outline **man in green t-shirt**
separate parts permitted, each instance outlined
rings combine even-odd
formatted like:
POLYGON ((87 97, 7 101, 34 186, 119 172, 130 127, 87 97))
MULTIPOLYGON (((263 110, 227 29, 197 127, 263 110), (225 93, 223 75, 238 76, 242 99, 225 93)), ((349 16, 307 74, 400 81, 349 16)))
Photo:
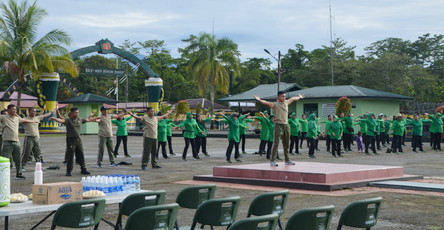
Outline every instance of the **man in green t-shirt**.
POLYGON ((285 164, 288 165, 294 165, 295 163, 290 160, 288 155, 290 134, 288 123, 288 105, 295 101, 302 99, 304 97, 301 95, 289 98, 290 99, 286 100, 286 93, 280 90, 277 95, 277 102, 270 102, 263 100, 261 100, 258 96, 254 95, 254 98, 259 102, 267 106, 273 110, 274 114, 274 124, 275 122, 274 131, 274 136, 273 147, 270 165, 273 166, 279 166, 275 161, 277 154, 279 144, 279 140, 280 140, 282 136, 282 142, 284 150, 285 164))

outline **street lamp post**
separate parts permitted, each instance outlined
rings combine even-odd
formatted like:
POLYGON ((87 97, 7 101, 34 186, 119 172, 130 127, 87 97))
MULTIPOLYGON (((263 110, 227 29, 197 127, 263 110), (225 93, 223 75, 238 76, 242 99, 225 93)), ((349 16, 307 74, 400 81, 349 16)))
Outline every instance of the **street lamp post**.
POLYGON ((278 80, 277 89, 278 93, 280 90, 280 86, 281 72, 281 53, 282 52, 278 51, 278 58, 277 58, 273 55, 266 49, 264 49, 265 52, 275 59, 278 63, 278 80))

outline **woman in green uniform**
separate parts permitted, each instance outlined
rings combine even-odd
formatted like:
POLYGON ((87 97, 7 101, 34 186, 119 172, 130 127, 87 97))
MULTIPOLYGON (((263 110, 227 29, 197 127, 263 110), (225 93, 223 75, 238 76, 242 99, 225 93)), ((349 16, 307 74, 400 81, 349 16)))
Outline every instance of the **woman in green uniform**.
POLYGON ((196 151, 198 155, 200 151, 201 146, 202 148, 202 153, 206 156, 210 156, 207 151, 206 147, 207 141, 207 131, 205 125, 205 123, 209 121, 215 117, 214 115, 211 116, 206 119, 202 119, 201 116, 202 115, 197 114, 196 117, 196 121, 199 127, 203 132, 197 132, 196 135, 195 143, 196 145, 196 151))
POLYGON ((245 151, 246 137, 247 123, 255 121, 253 119, 249 119, 246 117, 242 118, 244 119, 239 119, 240 138, 241 142, 241 149, 243 154, 244 154, 248 153, 245 151))
POLYGON ((342 123, 335 114, 332 119, 332 121, 329 126, 331 138, 332 146, 332 150, 331 152, 334 157, 342 157, 341 152, 341 141, 343 133, 343 128, 342 123))
POLYGON ((367 125, 366 139, 365 148, 365 153, 366 155, 370 155, 368 151, 369 147, 370 147, 374 154, 378 154, 376 151, 376 145, 375 147, 376 141, 375 137, 376 135, 376 126, 377 124, 375 120, 376 116, 372 113, 368 113, 367 117, 366 119, 362 118, 354 120, 356 121, 361 121, 366 123, 367 125))
MULTIPOLYGON (((238 162, 243 162, 238 158, 240 157, 239 152, 240 133, 239 128, 239 123, 238 116, 237 114, 233 114, 229 117, 223 114, 224 113, 219 113, 225 120, 225 121, 228 125, 229 128, 228 137, 229 144, 227 148, 226 155, 226 160, 228 163, 232 163, 231 160, 231 156, 233 148, 234 146, 235 150, 235 154, 234 157, 237 163, 238 162)), ((243 115, 239 118, 243 118, 242 119, 248 115, 243 115)))
POLYGON ((190 145, 192 150, 193 158, 197 159, 201 159, 196 151, 195 140, 196 136, 196 132, 203 132, 199 127, 195 119, 193 119, 193 114, 189 111, 186 115, 186 119, 176 127, 184 127, 183 134, 183 135, 185 142, 185 146, 183 151, 182 158, 186 162, 187 152, 190 145))
POLYGON ((429 119, 432 121, 431 126, 434 129, 430 131, 432 132, 433 130, 433 147, 432 145, 433 150, 437 151, 441 151, 441 146, 440 141, 441 143, 441 138, 443 131, 443 127, 442 114, 438 112, 434 115, 429 115, 429 119))
POLYGON ((114 150, 114 155, 117 156, 121 141, 122 143, 123 141, 123 145, 124 153, 125 157, 131 157, 128 152, 127 147, 127 139, 128 135, 127 128, 127 121, 131 119, 133 117, 131 116, 125 117, 125 118, 118 116, 116 117, 118 118, 111 120, 117 127, 117 130, 116 135, 117 139, 116 144, 114 150))
MULTIPOLYGON (((264 112, 261 112, 261 116, 248 117, 250 120, 251 118, 255 119, 259 121, 261 125, 260 140, 259 151, 260 157, 261 155, 266 153, 265 148, 270 138, 269 136, 270 136, 268 121, 269 120, 268 118, 269 116, 268 111, 265 110, 264 112)), ((269 145, 270 149, 271 148, 270 146, 272 145, 269 145)))
POLYGON ((412 119, 407 119, 406 122, 407 125, 411 125, 412 127, 412 148, 413 152, 417 152, 417 149, 418 147, 421 152, 424 152, 422 145, 423 125, 423 123, 431 123, 431 120, 419 119, 419 115, 417 114, 415 114, 412 121, 412 119))
POLYGON ((291 155, 298 154, 299 156, 299 142, 300 124, 299 120, 297 117, 295 112, 291 113, 289 120, 288 118, 288 122, 290 129, 290 147, 289 152, 291 155), (293 154, 293 148, 295 148, 295 152, 293 154))
POLYGON ((309 150, 308 154, 309 154, 308 158, 317 158, 314 156, 315 148, 316 148, 315 144, 315 140, 318 139, 318 127, 315 114, 312 114, 309 116, 307 128, 308 126, 307 133, 307 140, 309 144, 309 150))
MULTIPOLYGON (((308 130, 308 121, 305 114, 303 114, 300 120, 299 120, 301 128, 301 132, 300 145, 299 147, 302 149, 302 145, 305 137, 306 137, 308 130)), ((307 148, 309 144, 308 141, 307 139, 307 141, 307 148)))
MULTIPOLYGON (((169 158, 166 152, 167 134, 168 124, 171 123, 172 123, 172 119, 163 119, 158 121, 158 145, 156 157, 157 157, 158 160, 158 157, 160 149, 162 149, 162 155, 164 159, 169 159, 169 158)), ((157 116, 161 116, 163 114, 159 112, 157 116)))

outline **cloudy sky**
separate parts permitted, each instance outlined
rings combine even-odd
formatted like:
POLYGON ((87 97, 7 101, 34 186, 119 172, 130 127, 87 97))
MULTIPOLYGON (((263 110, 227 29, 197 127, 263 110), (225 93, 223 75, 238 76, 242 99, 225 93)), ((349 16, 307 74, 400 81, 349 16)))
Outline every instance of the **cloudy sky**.
MULTIPOLYGON (((146 0, 38 0, 38 5, 47 10, 49 15, 42 23, 39 33, 43 34, 54 28, 61 29, 69 33, 73 41, 68 49, 72 51, 93 44, 103 38, 107 38, 116 45, 122 44, 127 38, 132 42, 155 39, 164 40, 173 56, 178 56, 177 49, 186 45, 180 40, 203 32, 212 32, 214 23, 214 32, 218 38, 227 37, 239 45, 242 60, 254 57, 270 57, 263 51, 264 47, 274 54, 280 51, 284 54, 297 43, 304 45, 306 50, 312 50, 328 44, 330 40, 329 23, 329 0, 180 0, 150 1, 146 0)), ((408 40, 414 40, 425 33, 444 34, 444 0, 331 0, 332 12, 333 38, 343 38, 350 46, 356 46, 355 51, 359 54, 364 54, 363 49, 373 42, 390 37, 396 37, 408 40)))

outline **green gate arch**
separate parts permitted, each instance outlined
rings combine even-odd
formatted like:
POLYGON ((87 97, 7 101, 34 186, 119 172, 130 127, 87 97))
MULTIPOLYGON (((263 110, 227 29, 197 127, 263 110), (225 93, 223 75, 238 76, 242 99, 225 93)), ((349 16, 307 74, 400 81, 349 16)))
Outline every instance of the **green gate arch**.
POLYGON ((107 39, 103 39, 97 42, 96 42, 94 46, 84 47, 71 52, 72 59, 76 59, 86 54, 96 52, 103 54, 107 54, 112 53, 121 57, 127 60, 138 67, 147 77, 151 77, 158 78, 159 74, 156 73, 149 67, 150 66, 138 58, 134 55, 126 51, 119 48, 115 47, 113 43, 107 39))

